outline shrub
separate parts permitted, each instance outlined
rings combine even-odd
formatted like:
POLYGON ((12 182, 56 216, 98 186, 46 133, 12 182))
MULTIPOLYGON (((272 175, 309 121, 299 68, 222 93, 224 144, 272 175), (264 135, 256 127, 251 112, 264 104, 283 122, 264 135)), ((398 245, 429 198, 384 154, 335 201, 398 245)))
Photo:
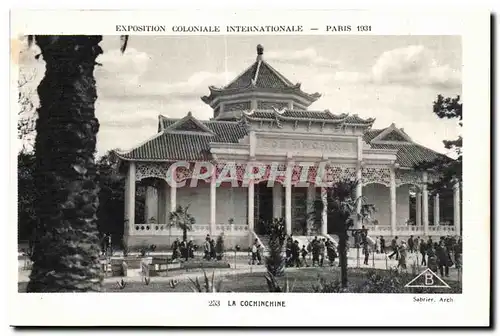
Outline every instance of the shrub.
POLYGON ((348 292, 347 288, 343 288, 339 279, 330 282, 326 282, 324 278, 319 277, 316 284, 313 285, 313 292, 318 293, 341 293, 348 292))
POLYGON ((276 218, 268 225, 270 238, 269 241, 269 255, 266 259, 266 266, 267 270, 271 275, 276 276, 283 276, 285 269, 285 259, 282 252, 285 239, 286 232, 286 228, 285 224, 284 219, 280 218, 276 218))
POLYGON ((394 268, 389 270, 376 270, 372 269, 367 271, 362 271, 357 276, 362 276, 366 279, 357 283, 350 283, 346 288, 342 288, 341 283, 338 278, 328 284, 323 278, 319 278, 317 283, 313 287, 313 292, 320 293, 431 293, 435 294, 442 293, 461 293, 462 291, 460 284, 456 282, 446 281, 451 288, 436 288, 430 287, 426 288, 404 287, 416 277, 413 274, 399 271, 398 269, 394 268))
POLYGON ((268 272, 265 276, 269 292, 292 292, 295 282, 290 286, 289 280, 285 278, 285 283, 283 289, 272 273, 268 272))
POLYGON ((188 278, 190 281, 192 285, 190 286, 194 293, 195 292, 220 292, 221 290, 222 280, 217 280, 219 281, 215 282, 215 275, 214 271, 212 274, 211 281, 209 279, 204 269, 204 280, 203 285, 199 282, 198 276, 194 282, 191 278, 188 278))

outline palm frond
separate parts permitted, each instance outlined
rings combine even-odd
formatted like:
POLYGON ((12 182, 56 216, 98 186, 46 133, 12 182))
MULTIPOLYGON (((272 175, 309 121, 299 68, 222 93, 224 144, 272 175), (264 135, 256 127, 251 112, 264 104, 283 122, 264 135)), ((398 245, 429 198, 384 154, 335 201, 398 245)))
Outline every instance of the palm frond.
POLYGON ((207 275, 205 270, 203 270, 204 276, 205 290, 206 292, 210 292, 211 291, 210 288, 210 282, 207 275))

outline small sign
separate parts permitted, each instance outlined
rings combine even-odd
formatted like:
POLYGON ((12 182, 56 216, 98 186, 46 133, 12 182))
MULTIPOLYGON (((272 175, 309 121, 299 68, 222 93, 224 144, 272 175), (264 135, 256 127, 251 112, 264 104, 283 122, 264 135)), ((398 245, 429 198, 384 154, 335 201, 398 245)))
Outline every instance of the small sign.
POLYGON ((426 269, 411 281, 404 287, 417 288, 450 288, 450 286, 445 282, 436 274, 430 269, 426 269))

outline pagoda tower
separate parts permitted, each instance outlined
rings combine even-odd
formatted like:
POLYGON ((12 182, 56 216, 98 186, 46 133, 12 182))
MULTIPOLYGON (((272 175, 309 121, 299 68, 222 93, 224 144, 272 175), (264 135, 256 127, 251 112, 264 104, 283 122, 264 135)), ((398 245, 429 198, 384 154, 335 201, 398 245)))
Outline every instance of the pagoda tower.
POLYGON ((239 119, 243 112, 248 112, 254 110, 281 110, 285 109, 290 110, 306 110, 314 102, 322 96, 318 93, 310 94, 301 90, 301 83, 294 84, 275 69, 270 64, 264 60, 264 48, 260 43, 257 47, 257 56, 255 62, 232 81, 224 87, 220 88, 213 86, 209 87, 210 95, 201 97, 202 101, 211 106, 214 112, 213 116, 215 120, 232 120, 239 119))

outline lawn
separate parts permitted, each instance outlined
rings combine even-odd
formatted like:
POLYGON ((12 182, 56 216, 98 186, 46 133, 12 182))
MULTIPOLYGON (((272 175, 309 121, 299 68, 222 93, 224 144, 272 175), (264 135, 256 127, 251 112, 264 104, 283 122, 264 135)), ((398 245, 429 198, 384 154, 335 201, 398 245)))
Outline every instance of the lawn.
MULTIPOLYGON (((452 289, 444 288, 423 289, 417 288, 404 288, 405 284, 412 280, 413 274, 404 274, 394 277, 394 275, 385 270, 376 270, 376 277, 366 269, 353 269, 348 272, 350 292, 361 292, 422 293, 461 293, 461 285, 456 281, 445 279, 452 289)), ((340 272, 338 268, 302 268, 287 272, 285 277, 278 278, 278 282, 283 286, 287 277, 292 292, 314 293, 313 287, 318 284, 320 276, 327 283, 334 282, 340 278, 340 272)), ((221 292, 268 292, 264 271, 240 274, 230 274, 223 276, 216 276, 215 281, 222 280, 221 292)), ((189 279, 190 275, 186 272, 186 278, 179 280, 176 286, 172 288, 169 282, 164 279, 152 278, 149 285, 137 282, 128 282, 124 289, 119 289, 116 283, 103 283, 103 292, 192 292, 189 279)), ((25 292, 26 283, 19 283, 19 292, 25 292)), ((211 278, 212 272, 207 270, 207 275, 211 278)), ((199 277, 199 281, 203 284, 203 277, 199 277)))

